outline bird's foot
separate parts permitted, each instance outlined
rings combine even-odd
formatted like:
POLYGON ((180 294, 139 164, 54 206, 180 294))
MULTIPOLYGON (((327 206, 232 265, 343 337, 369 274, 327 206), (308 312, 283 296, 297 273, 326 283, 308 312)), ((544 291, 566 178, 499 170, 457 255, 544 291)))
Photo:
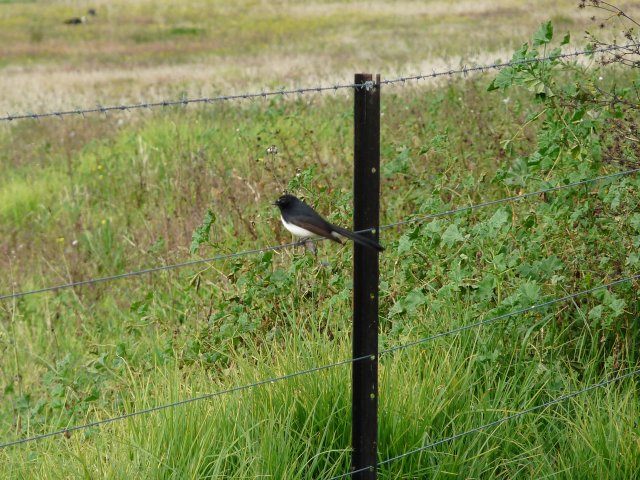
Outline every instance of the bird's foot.
POLYGON ((316 242, 308 239, 305 239, 303 242, 306 248, 314 254, 314 256, 317 256, 317 249, 316 242))

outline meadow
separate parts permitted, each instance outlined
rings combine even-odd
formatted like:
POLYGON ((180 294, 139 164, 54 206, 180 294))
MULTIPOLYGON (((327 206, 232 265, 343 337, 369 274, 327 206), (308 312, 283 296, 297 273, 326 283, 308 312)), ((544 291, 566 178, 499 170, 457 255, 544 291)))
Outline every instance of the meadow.
MULTIPOLYGON (((4 122, 0 127, 0 295, 291 242, 272 203, 285 188, 304 197, 335 224, 351 225, 353 106, 349 90, 333 92, 72 117, 4 122)), ((382 72, 384 77, 546 54, 554 48, 585 48, 585 28, 622 43, 625 24, 598 9, 578 9, 574 2, 540 2, 525 8, 518 2, 319 2, 190 2, 93 2, 98 14, 83 26, 66 26, 61 20, 85 12, 85 2, 0 2, 0 112, 26 112, 302 86, 349 83, 355 71, 382 72)), ((196 397, 346 360, 351 356, 351 247, 320 242, 318 257, 291 247, 82 287, 0 300, 0 444, 196 397)), ((640 167, 636 71, 611 55, 512 67, 498 72, 387 86, 382 89, 382 225, 640 167)), ((630 174, 523 199, 381 230, 380 349, 386 350, 636 275, 640 264, 640 177, 630 174)), ((380 358, 379 457, 381 462, 640 368, 638 278, 386 354, 380 358)), ((5 478, 328 478, 348 472, 350 463, 350 366, 346 364, 73 432, 0 449, 0 465, 5 478)), ((381 466, 379 478, 633 478, 640 473, 640 404, 635 376, 495 426, 465 435, 381 466)), ((632 16, 638 6, 619 4, 632 16)))

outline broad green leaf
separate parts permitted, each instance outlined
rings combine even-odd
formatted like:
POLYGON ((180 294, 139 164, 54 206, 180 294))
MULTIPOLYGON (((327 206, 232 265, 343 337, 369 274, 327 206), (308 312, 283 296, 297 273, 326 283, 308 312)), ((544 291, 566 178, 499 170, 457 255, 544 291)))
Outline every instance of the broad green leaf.
POLYGON ((445 231, 442 235, 442 242, 451 247, 456 243, 464 240, 464 236, 461 233, 458 228, 455 224, 451 224, 445 231))
POLYGON ((534 304, 540 299, 541 287, 535 282, 531 281, 527 281, 520 286, 519 291, 521 298, 521 305, 525 306, 529 306, 534 304))
POLYGON ((400 298, 389 310, 389 314, 393 315, 405 312, 409 315, 414 315, 420 306, 426 303, 427 298, 421 290, 417 288, 415 288, 404 297, 400 298))
POLYGON ((497 279, 495 275, 491 274, 486 274, 482 279, 477 285, 478 289, 475 295, 482 301, 486 301, 490 300, 493 296, 495 287, 497 286, 497 279))
POLYGON ((496 76, 488 87, 488 91, 500 89, 504 90, 513 84, 514 74, 514 69, 509 67, 501 70, 496 76))
POLYGON ((604 309, 603 305, 598 305, 594 307, 588 312, 588 318, 591 320, 597 320, 601 318, 604 309))
POLYGON ((552 40, 553 36, 553 27, 551 21, 543 23, 533 37, 533 47, 542 45, 547 44, 552 40))
POLYGON ((407 312, 414 315, 418 307, 426 303, 426 297, 423 292, 419 289, 413 289, 404 299, 404 306, 407 312))
POLYGON ((411 239, 408 235, 402 235, 399 240, 398 243, 398 254, 405 254, 411 251, 414 247, 415 241, 411 239))
POLYGON ((531 55, 531 52, 528 51, 529 47, 528 43, 523 43, 519 49, 515 51, 512 57, 512 61, 515 61, 522 60, 531 55))
POLYGON ((277 268, 271 273, 270 278, 271 282, 276 283, 281 283, 286 281, 290 278, 289 277, 286 272, 282 269, 281 268, 277 268))
POLYGON ((624 307, 626 306, 626 302, 624 299, 616 298, 616 297, 612 295, 608 306, 610 307, 613 313, 614 317, 618 317, 622 315, 624 312, 624 307))
POLYGON ((209 242, 209 236, 212 224, 215 222, 216 218, 215 214, 209 208, 206 213, 201 225, 196 228, 192 235, 192 240, 191 244, 190 249, 191 254, 195 254, 199 247, 204 243, 209 242))
POLYGON ((509 214, 506 209, 502 208, 495 212, 489 220, 488 223, 494 232, 498 230, 503 226, 509 222, 509 214))

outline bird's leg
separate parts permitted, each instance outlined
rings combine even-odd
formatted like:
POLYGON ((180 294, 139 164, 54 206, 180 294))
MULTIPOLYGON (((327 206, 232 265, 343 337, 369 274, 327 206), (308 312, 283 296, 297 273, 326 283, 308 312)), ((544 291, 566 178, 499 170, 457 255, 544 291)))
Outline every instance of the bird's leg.
POLYGON ((301 238, 298 240, 293 244, 294 248, 294 254, 298 247, 302 247, 304 251, 306 248, 306 243, 308 239, 304 238, 301 238))
POLYGON ((308 239, 305 239, 304 242, 305 247, 309 250, 315 255, 313 256, 317 256, 317 247, 315 242, 308 239))

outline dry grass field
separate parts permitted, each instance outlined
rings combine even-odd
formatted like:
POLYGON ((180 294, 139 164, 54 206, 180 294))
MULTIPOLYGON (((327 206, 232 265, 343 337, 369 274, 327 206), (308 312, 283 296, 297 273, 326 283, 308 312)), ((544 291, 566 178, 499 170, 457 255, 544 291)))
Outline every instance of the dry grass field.
POLYGON ((552 20, 556 29, 577 32, 596 27, 589 19, 593 12, 579 12, 574 0, 542 0, 534 4, 511 0, 470 2, 466 1, 323 2, 281 1, 132 1, 117 0, 89 2, 58 1, 40 2, 3 1, 0 5, 0 82, 0 111, 13 113, 52 110, 72 106, 160 100, 185 95, 194 96, 223 94, 273 88, 348 82, 356 71, 380 72, 386 78, 455 66, 465 63, 489 63, 499 58, 505 59, 522 40, 522 35, 533 30, 544 20, 552 20), (65 19, 85 14, 90 5, 98 14, 83 25, 65 25, 65 19))

